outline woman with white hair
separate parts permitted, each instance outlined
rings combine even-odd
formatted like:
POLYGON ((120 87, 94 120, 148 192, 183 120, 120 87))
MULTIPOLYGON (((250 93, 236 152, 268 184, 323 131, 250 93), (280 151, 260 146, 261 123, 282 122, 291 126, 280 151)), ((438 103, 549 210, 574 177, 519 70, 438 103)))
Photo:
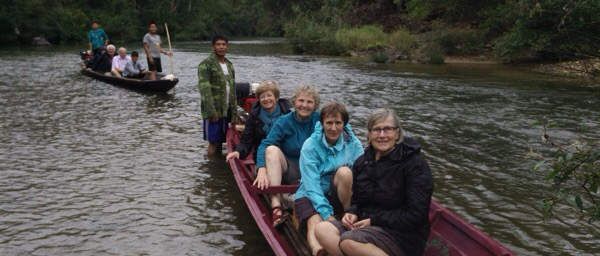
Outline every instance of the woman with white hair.
MULTIPOLYGON (((296 90, 292 98, 293 111, 278 118, 269 132, 267 136, 261 143, 257 150, 256 157, 257 176, 253 184, 260 189, 264 189, 273 186, 284 184, 294 184, 298 183, 300 176, 299 164, 300 152, 304 141, 310 137, 314 130, 315 125, 319 120, 320 115, 317 111, 320 99, 316 90, 313 86, 303 85, 296 90)), ((272 219, 274 227, 280 224, 284 221, 280 194, 271 195, 272 219)))
POLYGON ((96 56, 92 62, 92 70, 102 73, 109 76, 112 69, 112 61, 115 55, 115 46, 111 44, 109 44, 106 48, 105 50, 100 50, 100 54, 96 55, 96 56))
POLYGON ((398 116, 391 109, 379 109, 372 114, 367 123, 369 145, 362 156, 357 159, 352 169, 353 176, 351 205, 341 220, 333 220, 321 222, 315 227, 315 234, 318 241, 330 255, 422 255, 429 235, 429 221, 428 216, 433 187, 431 173, 417 140, 404 136, 398 116))

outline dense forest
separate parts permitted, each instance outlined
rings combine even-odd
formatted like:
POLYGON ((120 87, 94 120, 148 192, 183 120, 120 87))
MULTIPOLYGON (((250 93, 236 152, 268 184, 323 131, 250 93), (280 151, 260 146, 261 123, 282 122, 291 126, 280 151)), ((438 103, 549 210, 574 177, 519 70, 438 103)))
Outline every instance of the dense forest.
POLYGON ((115 43, 140 40, 146 29, 146 25, 151 19, 160 24, 167 22, 175 40, 193 40, 206 39, 215 33, 231 36, 286 36, 298 52, 329 54, 349 54, 362 51, 385 53, 379 56, 384 61, 390 57, 397 59, 424 59, 433 63, 443 55, 489 55, 506 62, 577 59, 600 57, 600 0, 491 0, 487 1, 471 0, 244 0, 108 0, 102 1, 52 0, 9 0, 0 5, 0 44, 31 44, 32 37, 41 36, 47 38, 52 44, 75 43, 85 43, 90 21, 98 20, 115 43))

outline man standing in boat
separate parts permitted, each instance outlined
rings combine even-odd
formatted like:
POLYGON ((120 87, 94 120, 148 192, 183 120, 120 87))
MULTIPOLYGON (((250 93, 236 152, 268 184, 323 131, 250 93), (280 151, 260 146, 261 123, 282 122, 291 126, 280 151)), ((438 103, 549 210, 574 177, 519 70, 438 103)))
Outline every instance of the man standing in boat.
POLYGON ((228 39, 220 35, 212 37, 212 45, 213 53, 199 64, 198 69, 198 87, 201 98, 201 110, 203 121, 203 139, 209 142, 208 151, 208 155, 214 155, 218 150, 222 149, 222 143, 225 142, 225 135, 231 113, 235 110, 236 105, 235 86, 235 72, 232 64, 225 56, 228 49, 228 39))
POLYGON ((92 21, 91 24, 92 29, 88 32, 89 50, 93 52, 92 53, 95 58, 97 54, 98 54, 101 47, 108 45, 109 39, 107 35, 103 29, 98 26, 100 26, 98 21, 92 21))
POLYGON ((154 21, 150 21, 148 27, 148 33, 144 35, 143 40, 143 47, 147 58, 148 66, 150 73, 150 79, 155 80, 157 72, 162 72, 161 59, 161 53, 172 56, 172 52, 165 50, 161 49, 161 39, 157 32, 158 30, 156 23, 154 21))

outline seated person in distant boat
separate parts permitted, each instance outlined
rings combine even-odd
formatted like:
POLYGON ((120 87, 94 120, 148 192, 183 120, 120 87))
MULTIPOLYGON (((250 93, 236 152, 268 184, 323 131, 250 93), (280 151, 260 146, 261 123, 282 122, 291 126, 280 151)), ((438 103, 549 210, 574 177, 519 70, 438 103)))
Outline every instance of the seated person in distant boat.
POLYGON ((226 157, 226 161, 235 158, 245 159, 249 154, 255 151, 266 136, 277 119, 281 116, 290 112, 290 102, 286 99, 279 98, 280 92, 277 82, 268 80, 260 83, 256 90, 255 94, 258 102, 253 105, 248 119, 245 123, 245 129, 240 139, 240 143, 236 145, 235 151, 231 152, 226 157))
POLYGON ((353 177, 351 203, 341 221, 335 220, 320 222, 315 229, 315 234, 318 241, 330 255, 422 255, 428 238, 430 226, 428 217, 433 187, 431 171, 421 152, 421 147, 415 139, 404 137, 399 119, 391 109, 379 109, 372 114, 367 123, 369 145, 362 156, 357 159, 352 169, 353 177))
POLYGON ((127 63, 122 73, 124 77, 131 78, 142 78, 146 75, 146 71, 144 67, 141 62, 138 61, 139 57, 139 53, 137 51, 133 51, 131 54, 131 58, 127 63))
POLYGON ((117 77, 121 77, 126 65, 131 59, 127 54, 126 48, 122 47, 121 46, 118 50, 118 55, 113 57, 111 73, 115 76, 117 77))
MULTIPOLYGON (((282 179, 284 184, 293 184, 297 183, 300 177, 299 168, 299 163, 300 151, 304 142, 312 133, 316 124, 319 119, 319 114, 317 110, 319 103, 319 96, 315 88, 311 86, 303 85, 298 88, 294 94, 292 101, 295 110, 278 118, 265 139, 263 139, 256 153, 256 158, 257 176, 253 184, 260 189, 264 189, 273 186, 282 185, 282 179)), ((271 201, 273 225, 277 226, 284 221, 280 194, 274 194, 270 196, 271 201)))
POLYGON ((106 47, 106 50, 100 50, 100 53, 96 56, 92 62, 92 70, 102 73, 109 76, 112 68, 112 61, 115 55, 115 50, 116 50, 114 45, 111 44, 106 47))
POLYGON ((349 115, 344 105, 336 102, 327 103, 321 110, 320 121, 316 125, 312 134, 303 144, 300 156, 300 167, 301 179, 299 187, 295 194, 295 213, 302 226, 306 225, 308 243, 312 250, 314 255, 319 255, 325 252, 316 239, 314 231, 316 225, 324 220, 335 220, 333 202, 339 200, 343 209, 348 209, 350 205, 352 185, 352 173, 351 168, 356 159, 363 154, 363 148, 360 141, 354 134, 349 123, 349 115))

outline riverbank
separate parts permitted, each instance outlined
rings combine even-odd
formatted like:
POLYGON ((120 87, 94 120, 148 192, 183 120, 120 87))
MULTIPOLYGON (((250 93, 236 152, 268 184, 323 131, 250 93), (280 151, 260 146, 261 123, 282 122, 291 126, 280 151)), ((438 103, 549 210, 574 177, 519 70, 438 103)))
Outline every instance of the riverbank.
POLYGON ((600 81, 600 58, 592 59, 563 61, 557 62, 548 62, 504 63, 501 59, 494 58, 492 54, 464 55, 457 56, 445 55, 438 53, 427 53, 422 50, 416 49, 408 53, 402 53, 392 49, 383 49, 375 49, 360 51, 350 51, 347 55, 360 58, 366 61, 371 61, 377 63, 406 63, 429 64, 466 64, 489 65, 517 65, 532 72, 568 78, 584 79, 594 81, 600 81))
POLYGON ((556 63, 538 64, 533 68, 533 71, 542 73, 569 77, 591 79, 589 80, 600 81, 600 58, 595 58, 597 59, 592 59, 569 61, 560 62, 556 63))

